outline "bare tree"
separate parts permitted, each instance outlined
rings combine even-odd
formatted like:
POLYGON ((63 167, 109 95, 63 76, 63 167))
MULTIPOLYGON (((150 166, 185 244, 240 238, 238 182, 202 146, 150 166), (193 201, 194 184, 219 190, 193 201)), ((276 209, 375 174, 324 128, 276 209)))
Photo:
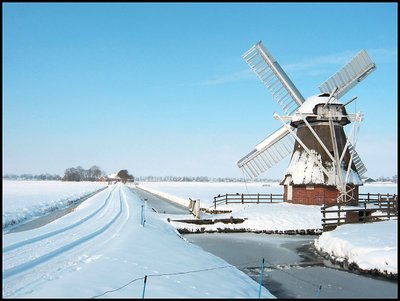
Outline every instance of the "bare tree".
POLYGON ((134 178, 133 176, 129 174, 128 170, 120 170, 117 174, 118 177, 120 177, 122 182, 125 183, 129 180, 133 180, 134 178))

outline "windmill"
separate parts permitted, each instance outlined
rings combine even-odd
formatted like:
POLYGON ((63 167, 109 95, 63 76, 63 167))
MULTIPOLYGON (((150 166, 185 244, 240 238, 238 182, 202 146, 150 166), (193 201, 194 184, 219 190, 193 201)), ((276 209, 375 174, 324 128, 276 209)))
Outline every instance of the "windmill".
POLYGON ((235 163, 252 179, 263 173, 291 153, 292 154, 288 168, 281 183, 284 187, 284 201, 303 204, 330 204, 342 203, 354 205, 358 203, 358 186, 363 185, 360 176, 365 173, 366 169, 355 149, 357 133, 363 117, 362 113, 347 114, 346 106, 358 97, 355 97, 343 104, 338 100, 374 70, 377 68, 365 50, 361 51, 336 73, 319 86, 320 93, 305 99, 300 93, 276 60, 272 56, 260 41, 247 51, 242 57, 261 80, 284 111, 285 115, 273 114, 274 118, 282 122, 282 126, 256 146, 252 151, 235 163), (350 133, 347 138, 343 128, 348 124, 352 124, 350 133))

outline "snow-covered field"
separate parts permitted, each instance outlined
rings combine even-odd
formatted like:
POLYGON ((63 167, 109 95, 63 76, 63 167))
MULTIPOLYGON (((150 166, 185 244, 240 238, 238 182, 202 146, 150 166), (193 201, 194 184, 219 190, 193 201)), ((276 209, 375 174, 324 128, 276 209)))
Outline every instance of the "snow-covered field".
MULTIPOLYGON (((139 298, 143 295, 144 275, 148 275, 145 297, 189 297, 214 298, 257 297, 259 285, 223 260, 187 242, 179 236, 174 228, 178 223, 168 223, 165 216, 146 209, 146 222, 144 227, 140 225, 141 199, 125 185, 117 184, 109 187, 79 205, 76 210, 40 228, 16 233, 3 233, 3 297, 79 297, 88 298, 97 296, 106 298, 123 297, 139 298)), ((369 224, 343 225, 333 231, 324 233, 315 241, 316 247, 340 259, 356 263, 361 269, 376 269, 382 272, 397 274, 397 220, 369 224)), ((85 187, 85 182, 78 188, 77 183, 64 190, 56 188, 57 182, 21 182, 3 181, 3 218, 16 219, 19 212, 25 212, 26 216, 33 218, 48 213, 44 209, 49 204, 58 204, 61 209, 69 198, 78 198, 86 193, 96 190, 101 186, 85 187)), ((233 211, 228 216, 248 218, 243 224, 250 229, 308 229, 321 227, 320 207, 278 203, 270 204, 223 205, 233 211)), ((186 205, 189 198, 201 200, 202 207, 212 206, 213 196, 226 193, 281 193, 282 187, 273 183, 269 186, 264 186, 260 183, 194 183, 142 182, 139 186, 186 205)), ((390 184, 378 185, 371 184, 361 187, 361 193, 397 193, 397 185, 390 184)), ((268 290, 262 287, 262 297, 272 297, 268 290)))
POLYGON ((139 187, 143 186, 147 189, 151 189, 180 198, 188 202, 189 198, 194 199, 200 199, 201 207, 210 207, 213 203, 214 197, 220 194, 231 193, 263 193, 267 194, 271 193, 278 194, 283 194, 283 186, 279 185, 279 183, 270 183, 250 182, 248 183, 234 182, 159 182, 140 182, 139 187), (262 186, 267 185, 269 186, 262 186))
MULTIPOLYGON (((153 189, 182 199, 187 202, 189 198, 194 199, 200 199, 201 204, 205 207, 213 204, 214 197, 220 194, 231 193, 246 193, 283 194, 283 186, 276 182, 269 183, 255 182, 231 182, 227 183, 219 182, 140 182, 139 187, 143 186, 148 189, 153 189)), ((360 193, 382 193, 397 194, 397 184, 365 184, 360 187, 360 193)))
MULTIPOLYGON (((126 186, 119 183, 107 188, 79 205, 76 210, 40 228, 16 233, 3 234, 3 297, 66 298, 70 297, 77 298, 103 297, 108 298, 128 297, 133 298, 147 297, 188 298, 238 298, 257 298, 259 291, 259 284, 225 261, 184 240, 169 223, 165 221, 165 217, 150 210, 145 211, 145 225, 141 226, 141 208, 142 202, 139 197, 126 186), (145 275, 147 280, 144 287, 145 275)), ((261 292, 261 297, 274 297, 263 286, 261 292)))
POLYGON ((2 219, 3 219, 2 226, 4 230, 11 226, 22 222, 26 222, 38 217, 48 214, 49 212, 69 207, 70 203, 103 187, 107 186, 107 183, 101 182, 73 182, 51 181, 19 181, 3 180, 3 189, 2 206, 3 210, 2 219))

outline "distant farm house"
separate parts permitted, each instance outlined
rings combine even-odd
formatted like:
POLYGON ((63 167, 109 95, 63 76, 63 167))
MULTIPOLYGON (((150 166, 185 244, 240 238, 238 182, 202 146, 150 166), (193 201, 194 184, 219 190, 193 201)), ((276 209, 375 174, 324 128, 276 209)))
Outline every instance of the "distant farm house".
POLYGON ((358 97, 354 97, 342 105, 339 99, 375 69, 375 65, 365 50, 360 51, 353 59, 326 81, 319 86, 320 93, 305 99, 298 90, 278 63, 260 41, 244 54, 243 58, 272 94, 274 98, 282 108, 285 116, 274 113, 274 118, 282 123, 282 127, 277 130, 261 142, 248 154, 237 162, 238 167, 242 169, 250 178, 254 178, 270 168, 288 155, 292 154, 288 168, 280 184, 284 186, 284 201, 298 204, 317 205, 326 205, 343 204, 354 205, 358 203, 359 186, 363 184, 361 176, 367 171, 355 149, 359 125, 363 119, 363 113, 348 114, 345 107, 358 97), (350 133, 347 138, 344 130, 344 126, 352 124, 350 133))
POLYGON ((121 181, 121 179, 118 175, 117 177, 117 173, 114 173, 107 176, 107 181, 112 182, 112 181, 116 182, 117 181, 121 181))
POLYGON ((372 183, 377 182, 373 179, 368 177, 363 177, 362 179, 363 183, 372 183))

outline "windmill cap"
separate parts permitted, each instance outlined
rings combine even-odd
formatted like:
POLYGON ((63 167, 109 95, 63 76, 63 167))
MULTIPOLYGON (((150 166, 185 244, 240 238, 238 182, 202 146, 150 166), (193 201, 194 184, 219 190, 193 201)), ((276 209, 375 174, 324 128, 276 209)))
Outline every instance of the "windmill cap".
MULTIPOLYGON (((322 93, 308 97, 304 103, 297 109, 297 112, 303 114, 313 114, 313 111, 315 107, 319 104, 326 104, 329 100, 329 103, 334 104, 341 104, 337 99, 333 97, 331 99, 329 94, 327 93, 322 93)), ((292 118, 292 122, 295 122, 301 120, 300 116, 296 115, 295 114, 292 118)))

